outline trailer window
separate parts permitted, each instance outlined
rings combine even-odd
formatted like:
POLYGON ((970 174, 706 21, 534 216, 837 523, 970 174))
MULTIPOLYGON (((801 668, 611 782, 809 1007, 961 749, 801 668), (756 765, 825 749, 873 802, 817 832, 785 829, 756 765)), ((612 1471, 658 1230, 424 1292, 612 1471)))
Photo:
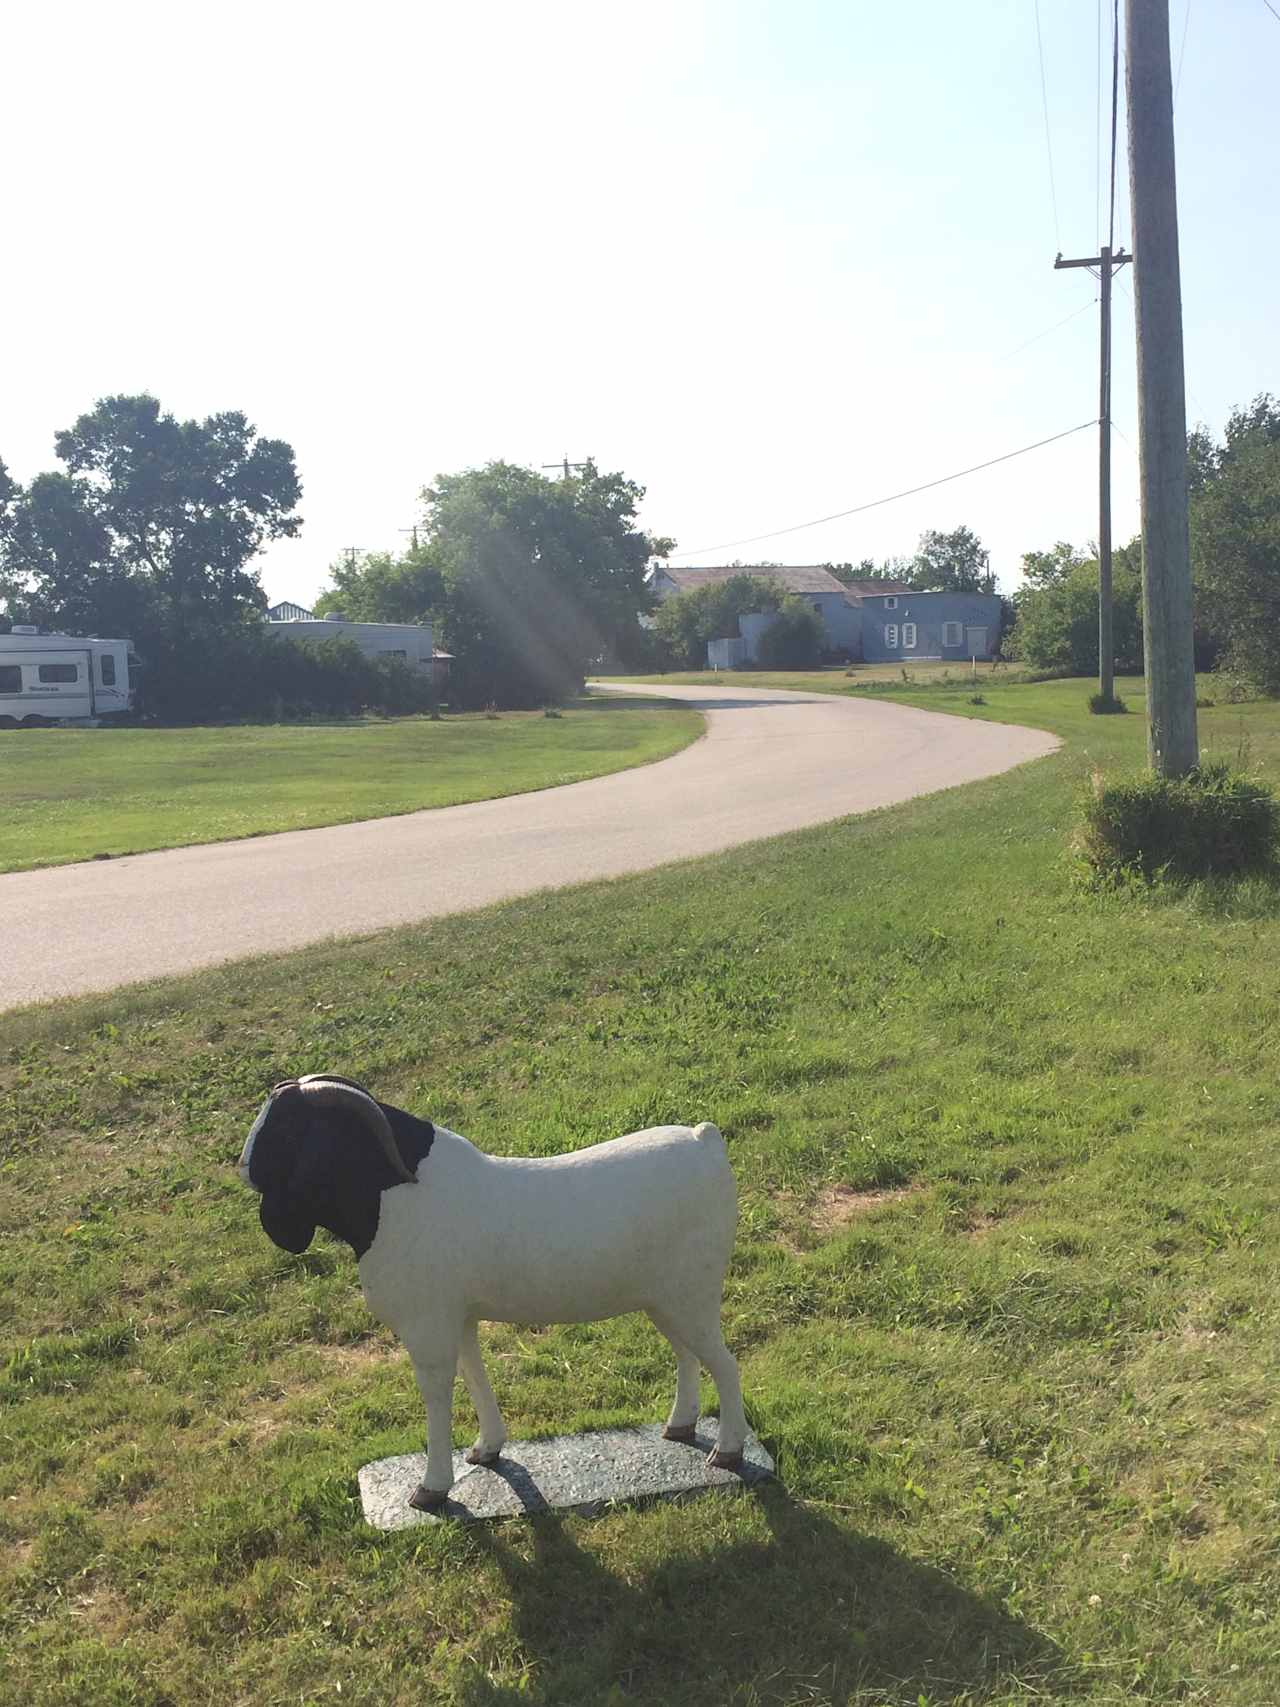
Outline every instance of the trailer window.
POLYGON ((104 654, 100 656, 100 668, 102 685, 108 687, 114 686, 116 682, 116 661, 113 655, 104 654))
POLYGON ((75 683, 78 679, 78 667, 73 664, 40 664, 38 674, 39 680, 42 684, 51 683, 75 683))
POLYGON ((21 665, 0 665, 0 694, 21 693, 22 689, 21 665))

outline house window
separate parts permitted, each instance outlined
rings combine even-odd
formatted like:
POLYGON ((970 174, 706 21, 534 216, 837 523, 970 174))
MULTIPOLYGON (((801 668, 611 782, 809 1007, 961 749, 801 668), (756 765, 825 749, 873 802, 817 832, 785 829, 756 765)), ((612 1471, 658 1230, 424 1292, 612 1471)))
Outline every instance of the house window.
POLYGON ((822 615, 822 607, 820 603, 814 600, 813 605, 813 609, 817 614, 822 615))
POLYGON ((943 645, 951 647, 963 645, 962 623, 958 622, 948 622, 944 623, 943 645))
POLYGON ((116 661, 113 655, 105 654, 100 656, 100 673, 102 686, 113 687, 116 683, 116 661))
POLYGON ((897 609, 898 605, 898 600, 896 596, 886 596, 883 607, 887 610, 897 609))
POLYGON ((40 664, 37 677, 42 684, 61 683, 75 683, 78 678, 78 667, 73 664, 40 664))
POLYGON ((884 636, 886 648, 896 650, 898 646, 898 626, 895 624, 886 624, 884 631, 884 636))
POLYGON ((406 659, 408 654, 405 649, 383 649, 381 655, 387 657, 392 657, 406 659))
POLYGON ((917 625, 913 623, 904 623, 902 630, 902 643, 903 649, 914 649, 917 643, 917 625))
POLYGON ((22 680, 21 667, 17 665, 2 665, 0 669, 0 694, 21 693, 22 689, 22 680))

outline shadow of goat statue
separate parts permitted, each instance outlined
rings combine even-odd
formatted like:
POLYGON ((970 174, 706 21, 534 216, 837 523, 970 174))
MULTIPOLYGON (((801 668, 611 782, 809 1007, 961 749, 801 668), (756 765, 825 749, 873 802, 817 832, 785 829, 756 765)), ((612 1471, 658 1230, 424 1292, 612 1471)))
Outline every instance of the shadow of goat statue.
POLYGON ((260 1193, 263 1230, 285 1251, 302 1253, 320 1225, 353 1247, 367 1307, 402 1340, 411 1358, 428 1417, 427 1470, 410 1503, 422 1511, 439 1509, 452 1486, 452 1396, 459 1366, 478 1415, 479 1437, 466 1458, 476 1465, 496 1462, 507 1437, 482 1361, 477 1332, 479 1320, 542 1324, 596 1320, 643 1309, 671 1343, 677 1358, 676 1396, 664 1433, 667 1439, 692 1442, 698 1415, 700 1363, 706 1365, 720 1393, 719 1441, 709 1461, 731 1471, 740 1467, 746 1428, 738 1370, 719 1328, 723 1283, 735 1236, 736 1190, 723 1138, 715 1125, 656 1127, 568 1154, 536 1159, 491 1157, 459 1135, 376 1100, 355 1082, 330 1075, 311 1075, 275 1086, 257 1117, 240 1158, 240 1176, 260 1193))

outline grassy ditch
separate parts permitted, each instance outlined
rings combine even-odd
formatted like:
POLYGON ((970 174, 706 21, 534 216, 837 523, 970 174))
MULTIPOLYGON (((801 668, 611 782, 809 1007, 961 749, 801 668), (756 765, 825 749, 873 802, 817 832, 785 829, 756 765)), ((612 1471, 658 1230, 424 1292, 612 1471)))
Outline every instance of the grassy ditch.
MULTIPOLYGON (((1000 1707, 1032 1702, 1253 1707, 1279 1699, 1280 1191, 1274 1037, 1280 976, 1280 908, 1262 886, 1239 899, 1085 897, 1061 857, 1076 784, 1093 756, 1050 683, 978 709, 1060 729, 1064 751, 998 779, 689 865, 140 990, 11 1014, 0 1021, 0 1698, 33 1703, 499 1702, 1000 1707), (287 1073, 342 1071, 500 1151, 553 1152, 657 1121, 715 1118, 727 1132, 742 1194, 741 1234, 725 1311, 755 1427, 776 1449, 786 1490, 610 1514, 380 1535, 361 1527, 353 1477, 365 1459, 419 1447, 424 1423, 407 1362, 365 1316, 348 1253, 324 1239, 295 1259, 268 1245, 232 1165, 263 1089, 287 1073)), ((488 1361, 513 1437, 662 1416, 674 1376, 665 1346, 642 1319, 486 1334, 488 1361)), ((1118 763, 1141 761, 1142 718, 1091 719, 1086 732, 1118 763)), ((1280 706, 1244 706, 1262 763, 1276 777, 1280 706)), ((457 1443, 474 1431, 460 1395, 457 1443)))
POLYGON ((703 723, 696 710, 649 699, 582 698, 551 718, 540 712, 308 724, 197 728, 41 729, 0 732, 0 872, 360 820, 559 786, 666 757, 698 737, 703 723))

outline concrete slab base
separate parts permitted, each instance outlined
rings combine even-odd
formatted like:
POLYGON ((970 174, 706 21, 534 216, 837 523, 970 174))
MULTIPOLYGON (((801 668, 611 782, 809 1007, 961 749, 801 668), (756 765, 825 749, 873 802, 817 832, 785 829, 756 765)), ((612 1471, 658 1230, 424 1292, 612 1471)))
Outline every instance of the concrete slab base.
POLYGON ((700 1419, 693 1444, 664 1441, 659 1424, 507 1444, 495 1466, 470 1466, 461 1452, 454 1452, 455 1483, 447 1502, 435 1513, 418 1512, 407 1503, 426 1470, 426 1453, 405 1454, 370 1463, 360 1470, 358 1479, 365 1519, 379 1530, 392 1530, 445 1520, 471 1521, 559 1510, 593 1513, 614 1502, 687 1497, 713 1488, 750 1487, 774 1474, 774 1461, 752 1434, 748 1435, 741 1472, 710 1468, 706 1457, 717 1441, 718 1420, 700 1419))

